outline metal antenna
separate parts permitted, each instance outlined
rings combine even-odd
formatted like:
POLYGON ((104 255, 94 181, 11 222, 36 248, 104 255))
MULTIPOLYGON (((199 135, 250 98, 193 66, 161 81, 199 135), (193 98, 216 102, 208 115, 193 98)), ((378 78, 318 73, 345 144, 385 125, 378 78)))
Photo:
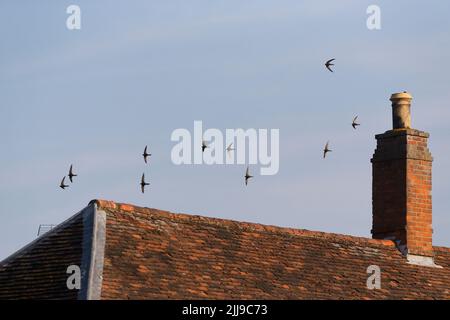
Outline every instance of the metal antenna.
POLYGON ((38 230, 37 235, 38 237, 53 229, 56 225, 50 224, 40 224, 38 230))

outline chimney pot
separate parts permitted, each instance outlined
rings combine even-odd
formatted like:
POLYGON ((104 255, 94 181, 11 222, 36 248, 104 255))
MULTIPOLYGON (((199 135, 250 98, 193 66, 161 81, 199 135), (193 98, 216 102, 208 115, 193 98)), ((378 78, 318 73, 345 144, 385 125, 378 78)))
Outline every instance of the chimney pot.
POLYGON ((411 128, 411 118, 410 109, 412 97, 408 92, 405 91, 401 93, 396 93, 392 94, 390 100, 392 103, 393 129, 402 129, 411 128))

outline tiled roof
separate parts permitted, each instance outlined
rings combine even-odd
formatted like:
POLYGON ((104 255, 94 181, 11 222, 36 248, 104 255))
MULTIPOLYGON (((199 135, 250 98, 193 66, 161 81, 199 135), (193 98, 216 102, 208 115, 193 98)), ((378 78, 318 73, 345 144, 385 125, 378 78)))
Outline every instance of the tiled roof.
MULTIPOLYGON (((64 228, 83 233, 85 237, 93 238, 90 248, 84 247, 82 256, 90 256, 89 263, 81 261, 85 268, 86 277, 95 281, 84 281, 89 288, 83 288, 77 298, 126 299, 432 299, 450 299, 450 248, 434 247, 435 261, 441 268, 411 265, 391 241, 372 239, 286 228, 175 213, 99 200, 91 202, 89 206, 104 223, 94 221, 89 232, 79 230, 79 226, 67 224, 64 228), (366 283, 368 276, 367 269, 372 264, 381 268, 381 289, 368 290, 366 283)), ((24 285, 12 291, 2 289, 6 274, 18 277, 21 272, 13 274, 10 268, 20 266, 25 255, 33 264, 34 251, 44 251, 53 248, 63 250, 68 241, 56 237, 55 229, 43 236, 48 240, 40 242, 18 254, 5 265, 0 264, 0 297, 23 295, 24 285)), ((47 264, 39 264, 35 270, 63 273, 60 280, 65 286, 65 264, 70 263, 48 259, 47 264)), ((47 297, 70 298, 75 296, 52 296, 50 290, 47 297)), ((75 249, 67 247, 68 254, 75 249)))
POLYGON ((60 227, 37 239, 28 246, 18 252, 0 263, 0 300, 9 298, 22 299, 76 299, 78 294, 76 291, 71 291, 67 290, 66 282, 67 278, 66 270, 69 265, 81 265, 83 230, 83 218, 80 213, 69 220, 60 227))

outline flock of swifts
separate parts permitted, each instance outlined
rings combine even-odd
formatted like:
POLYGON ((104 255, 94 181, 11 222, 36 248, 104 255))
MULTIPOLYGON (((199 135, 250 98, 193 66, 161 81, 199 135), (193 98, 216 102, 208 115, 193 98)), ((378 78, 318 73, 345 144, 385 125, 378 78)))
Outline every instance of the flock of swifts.
MULTIPOLYGON (((145 191, 145 187, 149 185, 149 183, 145 181, 145 174, 143 173, 141 177, 140 182, 141 192, 144 193, 145 191)), ((71 183, 73 183, 73 178, 78 175, 73 172, 73 165, 71 165, 69 171, 68 176, 71 183)), ((333 61, 336 59, 331 59, 325 62, 325 67, 331 72, 333 72, 331 66, 334 66, 333 61)), ((323 158, 326 158, 327 153, 332 151, 330 148, 330 144, 328 140, 323 151, 323 158)), ((253 178, 249 171, 248 165, 244 176, 245 182, 246 187, 249 179, 253 178)), ((152 156, 148 152, 148 148, 146 145, 144 151, 142 155, 145 163, 147 163, 148 157, 152 156)), ((66 176, 64 176, 60 184, 60 188, 65 189, 70 186, 65 184, 65 180, 66 176)), ((357 121, 358 116, 355 116, 353 120, 351 126, 352 124, 353 129, 360 125, 357 121)), ((202 145, 201 147, 203 152, 209 147, 205 141, 202 141, 202 145)), ((226 149, 227 153, 232 152, 230 151, 236 150, 232 147, 234 143, 231 143, 226 149)))

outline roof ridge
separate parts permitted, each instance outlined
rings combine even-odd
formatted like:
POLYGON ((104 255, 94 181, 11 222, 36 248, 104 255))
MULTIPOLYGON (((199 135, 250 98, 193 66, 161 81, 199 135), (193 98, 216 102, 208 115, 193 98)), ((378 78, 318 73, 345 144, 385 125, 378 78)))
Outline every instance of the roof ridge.
POLYGON ((341 234, 328 232, 318 231, 288 227, 269 225, 253 222, 239 221, 235 220, 182 213, 174 213, 169 211, 152 208, 136 206, 131 204, 114 202, 109 200, 94 199, 89 203, 96 203, 99 208, 128 212, 132 212, 144 214, 157 214, 161 217, 182 219, 180 222, 187 222, 187 221, 212 225, 231 226, 236 226, 240 228, 258 232, 267 232, 312 238, 320 238, 331 239, 335 241, 348 241, 369 243, 374 245, 391 247, 395 248, 395 244, 392 240, 374 239, 365 237, 341 234))
POLYGON ((450 254, 450 249, 449 247, 437 246, 433 246, 433 249, 440 251, 449 252, 450 254))

